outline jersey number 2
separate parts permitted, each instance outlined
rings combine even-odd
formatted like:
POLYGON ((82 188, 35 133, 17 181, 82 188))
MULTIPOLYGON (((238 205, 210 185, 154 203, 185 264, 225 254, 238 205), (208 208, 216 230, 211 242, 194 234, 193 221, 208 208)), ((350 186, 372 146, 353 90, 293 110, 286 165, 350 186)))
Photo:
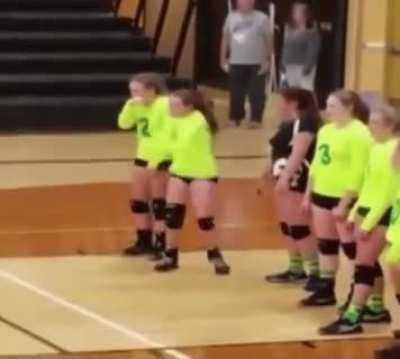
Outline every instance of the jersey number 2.
POLYGON ((145 118, 141 118, 138 122, 138 127, 140 134, 144 137, 150 137, 149 126, 148 120, 145 118))
POLYGON ((331 159, 330 149, 329 145, 325 144, 321 144, 323 145, 320 145, 318 150, 320 151, 321 155, 321 160, 322 164, 327 165, 331 163, 332 157, 331 159))

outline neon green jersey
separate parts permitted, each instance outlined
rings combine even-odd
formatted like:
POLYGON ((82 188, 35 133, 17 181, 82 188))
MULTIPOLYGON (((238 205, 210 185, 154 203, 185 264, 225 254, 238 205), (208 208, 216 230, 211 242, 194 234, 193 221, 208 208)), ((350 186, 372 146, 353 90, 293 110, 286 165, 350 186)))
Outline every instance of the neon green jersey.
POLYGON ((354 119, 344 127, 339 128, 336 124, 332 123, 323 126, 318 133, 317 138, 317 145, 313 161, 311 166, 310 175, 313 181, 313 192, 321 195, 339 198, 341 198, 348 190, 357 194, 360 190, 370 149, 372 145, 373 141, 368 128, 361 121, 354 119))
POLYGON ((156 167, 161 162, 169 159, 168 154, 168 149, 170 146, 170 139, 171 129, 173 125, 170 117, 169 102, 167 97, 160 96, 149 106, 134 103, 132 100, 128 100, 119 114, 118 123, 119 129, 128 130, 136 126, 137 134, 137 146, 136 157, 149 163, 150 167, 156 167))
POLYGON ((393 203, 392 209, 390 226, 389 227, 386 235, 389 242, 393 243, 398 242, 396 243, 400 244, 400 191, 398 191, 395 199, 393 203))
POLYGON ((395 170, 392 164, 392 160, 393 154, 398 142, 397 140, 391 140, 385 143, 377 143, 372 147, 369 158, 361 191, 360 190, 359 198, 352 210, 350 214, 349 220, 354 222, 358 208, 361 207, 369 209, 368 213, 364 218, 361 224, 361 229, 368 231, 372 230, 378 223, 385 213, 391 206, 400 186, 400 173, 395 170))
POLYGON ((196 111, 182 118, 171 118, 175 121, 174 140, 174 144, 172 148, 172 166, 169 168, 171 173, 178 176, 199 179, 209 179, 217 177, 218 174, 216 160, 213 152, 212 137, 207 121, 200 112, 196 111))

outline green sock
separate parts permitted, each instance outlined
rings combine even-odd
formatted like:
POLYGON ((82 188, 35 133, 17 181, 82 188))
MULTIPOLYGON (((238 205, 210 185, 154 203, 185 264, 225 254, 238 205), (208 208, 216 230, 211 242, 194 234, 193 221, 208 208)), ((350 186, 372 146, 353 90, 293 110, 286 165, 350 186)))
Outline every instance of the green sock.
POLYGON ((384 309, 384 300, 382 295, 380 294, 372 294, 369 298, 368 300, 367 307, 372 311, 376 313, 382 312, 384 309))
POLYGON ((335 279, 336 275, 336 271, 332 270, 322 270, 324 269, 320 270, 320 278, 325 279, 335 279))
POLYGON ((306 259, 307 266, 309 273, 309 275, 318 276, 320 271, 319 270, 319 262, 318 255, 316 255, 306 259))
POLYGON ((343 318, 348 320, 353 323, 360 321, 361 314, 363 309, 353 304, 350 304, 346 310, 343 315, 343 318))
POLYGON ((298 253, 290 253, 289 256, 289 271, 293 273, 303 273, 304 271, 303 261, 301 255, 298 253))

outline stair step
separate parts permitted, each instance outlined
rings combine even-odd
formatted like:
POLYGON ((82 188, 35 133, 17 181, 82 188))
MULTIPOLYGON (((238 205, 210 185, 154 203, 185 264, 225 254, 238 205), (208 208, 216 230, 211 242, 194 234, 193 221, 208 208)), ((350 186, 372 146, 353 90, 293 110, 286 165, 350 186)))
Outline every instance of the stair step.
POLYGON ((170 71, 170 59, 162 57, 154 57, 151 53, 141 52, 83 52, 75 53, 3 53, 0 57, 0 74, 39 73, 46 73, 50 74, 59 73, 113 73, 117 72, 128 73, 132 73, 140 71, 152 71, 166 73, 170 71))
POLYGON ((80 10, 84 11, 91 10, 95 11, 101 8, 112 9, 112 0, 0 0, 0 7, 3 11, 18 10, 35 10, 46 9, 75 10, 80 10))
POLYGON ((85 32, 21 32, 5 31, 0 33, 0 49, 5 52, 10 51, 30 51, 34 52, 47 51, 99 51, 107 49, 109 51, 126 51, 130 50, 143 51, 148 51, 150 44, 150 40, 144 36, 136 35, 130 31, 107 31, 85 32))
MULTIPOLYGON (((0 31, 21 31, 25 32, 58 31, 69 31, 98 30, 118 30, 127 29, 131 26, 132 20, 124 18, 116 18, 113 12, 90 12, 86 11, 82 12, 60 11, 32 12, 21 11, 17 12, 0 12, 0 31)), ((132 31, 139 34, 139 30, 135 29, 132 31)))

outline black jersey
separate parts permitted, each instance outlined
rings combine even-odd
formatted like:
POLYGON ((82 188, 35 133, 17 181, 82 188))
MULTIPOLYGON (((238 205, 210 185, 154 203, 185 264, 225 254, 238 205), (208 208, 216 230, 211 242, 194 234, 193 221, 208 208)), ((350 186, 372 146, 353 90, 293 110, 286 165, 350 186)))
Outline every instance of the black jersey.
POLYGON ((272 172, 274 177, 278 178, 280 174, 285 168, 292 151, 292 144, 295 136, 300 133, 307 132, 315 136, 313 141, 300 168, 296 172, 290 184, 290 188, 295 191, 303 192, 305 191, 308 179, 309 166, 313 158, 316 144, 316 135, 319 129, 319 124, 317 119, 307 118, 299 119, 292 121, 282 123, 275 134, 270 140, 270 144, 272 148, 272 172))

